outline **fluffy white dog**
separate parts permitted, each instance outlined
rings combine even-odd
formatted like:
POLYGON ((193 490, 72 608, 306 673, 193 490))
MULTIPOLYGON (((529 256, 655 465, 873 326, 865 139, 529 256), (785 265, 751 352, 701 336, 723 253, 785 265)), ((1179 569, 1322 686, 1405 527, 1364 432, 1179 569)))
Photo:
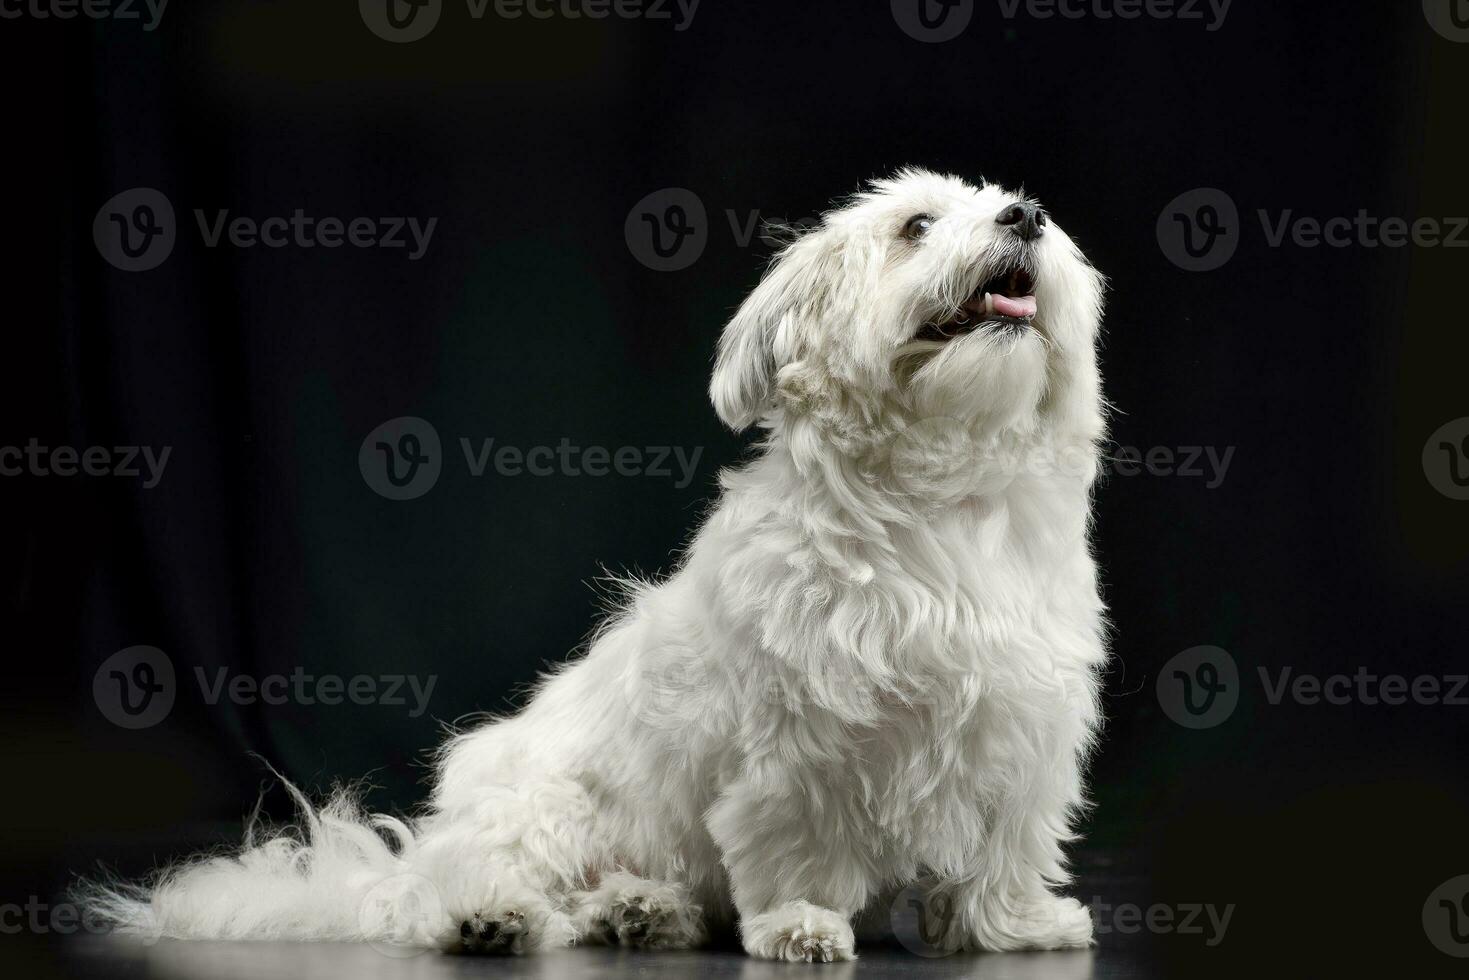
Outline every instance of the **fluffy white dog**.
POLYGON ((304 813, 300 826, 274 835, 251 831, 238 855, 197 858, 140 885, 89 885, 84 899, 125 929, 178 938, 370 940, 472 952, 522 952, 588 940, 677 949, 702 943, 708 925, 737 920, 745 949, 755 957, 816 962, 854 957, 853 916, 883 892, 921 879, 953 909, 944 943, 999 951, 1085 946, 1093 933, 1087 908, 1055 892, 1067 879, 1063 849, 1083 798, 1082 769, 1099 720, 1097 673, 1105 658, 1105 618, 1088 541, 1090 494, 1104 421, 1095 353, 1104 280, 1039 206, 1003 188, 912 170, 877 182, 787 246, 724 330, 710 391, 719 416, 737 431, 758 423, 767 434, 755 459, 722 475, 723 494, 675 573, 660 583, 628 583, 625 606, 598 631, 586 655, 548 676, 523 712, 456 735, 440 751, 432 803, 413 821, 363 814, 346 795, 304 813))

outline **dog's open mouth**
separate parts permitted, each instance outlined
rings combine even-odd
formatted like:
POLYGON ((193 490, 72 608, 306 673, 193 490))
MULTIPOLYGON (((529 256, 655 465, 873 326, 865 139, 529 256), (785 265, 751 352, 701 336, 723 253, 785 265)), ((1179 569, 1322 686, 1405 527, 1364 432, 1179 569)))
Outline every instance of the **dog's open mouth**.
POLYGON ((998 326, 1006 329, 1030 327, 1037 312, 1036 284, 1033 276, 1023 268, 1016 266, 980 285, 952 316, 943 322, 931 321, 923 324, 917 338, 941 343, 986 326, 998 326))

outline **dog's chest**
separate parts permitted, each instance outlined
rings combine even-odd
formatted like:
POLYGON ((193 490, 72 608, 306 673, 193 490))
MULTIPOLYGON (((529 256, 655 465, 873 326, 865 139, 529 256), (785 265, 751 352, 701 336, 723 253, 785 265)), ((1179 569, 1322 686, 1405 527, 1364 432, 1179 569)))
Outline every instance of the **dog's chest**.
POLYGON ((1037 759, 1051 758, 1055 745, 1073 742, 1095 723, 1096 667, 1102 659, 1101 616, 1094 566, 1082 534, 1042 534, 1034 523, 989 525, 968 515, 955 515, 952 521, 935 525, 931 536, 898 556, 913 591, 903 642, 895 644, 894 661, 899 679, 862 736, 859 752, 869 776, 873 815, 898 834, 911 824, 955 819, 1004 787, 1024 786, 1037 759))

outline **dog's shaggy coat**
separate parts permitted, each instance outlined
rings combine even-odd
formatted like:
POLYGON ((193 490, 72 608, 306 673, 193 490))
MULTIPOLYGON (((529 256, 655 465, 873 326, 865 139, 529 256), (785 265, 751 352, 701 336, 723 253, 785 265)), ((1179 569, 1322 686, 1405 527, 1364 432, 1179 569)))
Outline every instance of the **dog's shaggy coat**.
POLYGON ((84 901, 125 929, 178 938, 364 940, 463 950, 519 952, 591 940, 678 949, 701 943, 709 923, 736 921, 750 955, 798 961, 852 958, 852 917, 883 892, 921 879, 949 902, 948 946, 994 950, 1083 946, 1092 940, 1088 910, 1054 890, 1068 879, 1062 850, 1083 797, 1084 760, 1099 721, 1097 674, 1105 658, 1104 613, 1088 541, 1090 496, 1104 420, 1095 352, 1104 280, 1036 205, 1000 188, 912 170, 874 184, 786 247, 723 332, 710 391, 720 418, 737 430, 759 423, 766 435, 754 460, 722 475, 722 495, 674 574, 659 584, 630 584, 624 607, 598 631, 586 655, 553 672, 521 713, 455 736, 439 751, 432 803, 412 822, 362 814, 347 797, 304 812, 300 827, 263 839, 253 833, 237 855, 193 859, 142 885, 83 885, 84 901), (1001 298, 1001 317, 983 291, 1020 271, 1026 297, 1001 298))

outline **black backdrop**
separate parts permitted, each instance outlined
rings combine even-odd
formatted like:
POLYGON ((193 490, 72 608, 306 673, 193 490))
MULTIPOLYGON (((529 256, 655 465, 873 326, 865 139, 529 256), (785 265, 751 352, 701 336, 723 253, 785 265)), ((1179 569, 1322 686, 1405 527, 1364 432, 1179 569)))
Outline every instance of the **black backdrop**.
POLYGON ((704 396, 717 331, 770 255, 760 237, 743 242, 749 217, 805 219, 867 178, 910 163, 1027 187, 1111 277, 1104 357, 1116 447, 1232 450, 1224 479, 1119 468, 1098 490, 1097 542, 1117 635, 1085 854, 1139 876, 1145 902, 1237 903, 1230 939, 1209 955, 1235 964, 1277 940, 1286 954, 1395 952, 1446 969, 1418 921, 1427 894, 1469 866, 1465 843, 1467 706, 1273 703, 1257 674, 1464 674, 1469 506, 1435 490, 1420 457, 1432 432, 1469 414, 1460 285, 1469 252, 1442 247, 1271 247, 1256 211, 1312 217, 1469 215, 1462 122, 1469 49, 1431 31, 1417 4, 1235 4, 1218 30, 1180 19, 1039 19, 982 2, 957 40, 925 44, 905 33, 888 4, 704 1, 684 31, 668 19, 473 19, 452 1, 429 37, 395 45, 372 34, 350 4, 200 0, 168 9, 156 31, 120 22, 5 20, 11 60, 12 290, 42 302, 5 326, 4 445, 171 447, 157 487, 122 477, 6 476, 4 598, 15 678, 3 724, 12 796, 0 842, 12 894, 46 893, 97 856, 133 869, 235 824, 263 782, 259 756, 307 787, 372 774, 374 806, 406 809, 422 796, 423 758, 445 721, 513 706, 542 665, 576 648, 594 619, 598 568, 665 571, 743 439, 721 430, 704 396), (400 248, 207 247, 193 213, 439 219, 421 259, 400 248), (206 704, 194 672, 437 677, 429 705, 206 704), (471 474, 458 440, 516 446, 675 447, 700 454, 689 482, 670 476, 471 474), (94 245, 93 220, 110 197, 137 187, 157 188, 176 210, 177 242, 163 264, 143 273, 114 269, 94 245), (369 431, 404 415, 425 418, 442 440, 443 473, 417 500, 387 500, 364 480, 357 454, 369 431), (1227 650, 1240 671, 1238 708, 1221 725, 1194 731, 1170 721, 1154 688, 1170 657, 1203 644, 1227 650), (1220 188, 1239 207, 1238 252, 1221 269, 1190 273, 1168 259, 1155 230, 1171 200, 1197 187, 1220 188), (133 731, 109 723, 92 690, 106 658, 136 644, 164 650, 178 675, 175 705, 159 724, 133 731), (663 188, 687 188, 703 206, 703 252, 683 269, 658 272, 638 257, 636 203, 663 188))

